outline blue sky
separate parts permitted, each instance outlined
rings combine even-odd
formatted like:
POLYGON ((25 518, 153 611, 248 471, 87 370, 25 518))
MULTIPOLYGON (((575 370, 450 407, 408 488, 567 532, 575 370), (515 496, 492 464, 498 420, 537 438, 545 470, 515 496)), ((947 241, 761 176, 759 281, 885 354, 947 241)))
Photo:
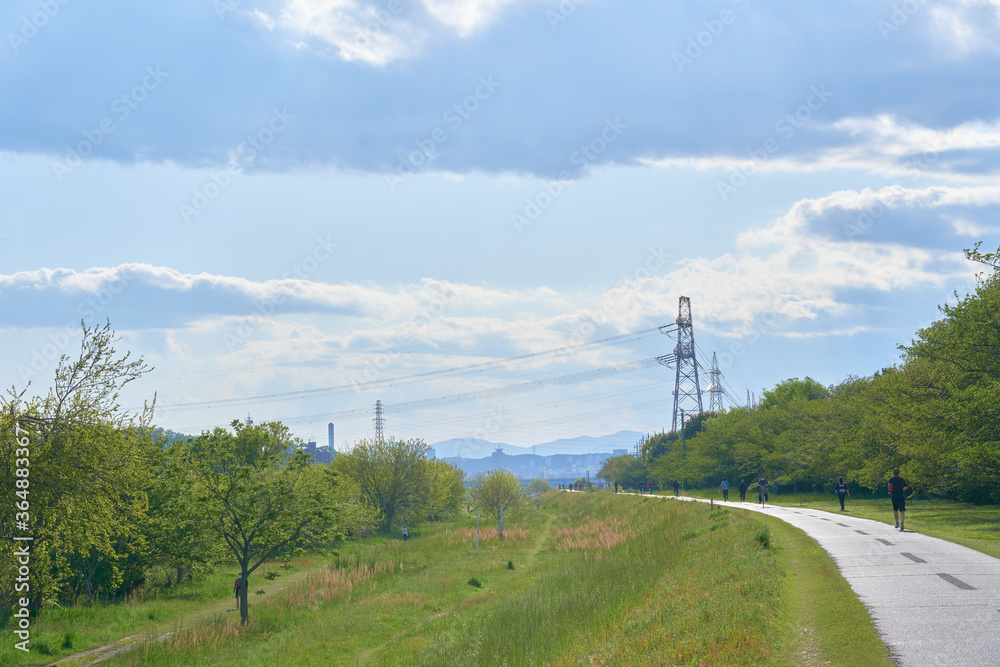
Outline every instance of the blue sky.
POLYGON ((47 388, 59 354, 75 352, 79 320, 112 322, 126 345, 156 368, 123 396, 129 408, 156 394, 160 425, 192 433, 245 416, 285 420, 300 437, 326 442, 326 422, 336 420, 338 447, 371 434, 371 405, 386 403, 388 433, 428 440, 475 437, 523 445, 566 437, 669 427, 673 372, 662 367, 602 373, 568 384, 553 378, 668 354, 674 343, 657 333, 407 382, 353 385, 469 366, 639 331, 673 322, 681 294, 691 297, 702 364, 715 350, 735 399, 806 374, 828 384, 893 364, 899 345, 936 317, 938 305, 973 288, 976 269, 961 254, 976 242, 998 246, 1000 1, 880 2, 613 2, 598 0, 181 0, 170 2, 7 1, 0 14, 0 344, 0 381, 47 388), (498 393, 495 388, 539 381, 545 388, 498 393))

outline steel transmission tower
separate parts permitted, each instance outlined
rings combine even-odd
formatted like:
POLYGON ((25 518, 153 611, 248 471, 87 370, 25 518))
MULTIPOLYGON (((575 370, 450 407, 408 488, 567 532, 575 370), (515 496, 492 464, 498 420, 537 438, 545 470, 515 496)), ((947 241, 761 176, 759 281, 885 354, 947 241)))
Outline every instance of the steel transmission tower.
POLYGON ((384 441, 383 434, 384 419, 383 412, 383 408, 381 400, 376 400, 375 415, 374 421, 375 427, 375 439, 376 443, 381 443, 384 441))
POLYGON ((722 401, 725 391, 722 385, 722 373, 718 366, 716 353, 713 351, 711 368, 709 370, 710 383, 706 391, 709 395, 709 411, 717 413, 723 409, 723 403, 722 401))
POLYGON ((673 410, 672 430, 676 431, 680 425, 682 411, 690 413, 699 413, 704 412, 698 372, 698 364, 696 359, 690 301, 689 297, 681 296, 679 300, 679 312, 676 322, 677 341, 673 354, 657 358, 662 365, 672 366, 676 368, 673 410))

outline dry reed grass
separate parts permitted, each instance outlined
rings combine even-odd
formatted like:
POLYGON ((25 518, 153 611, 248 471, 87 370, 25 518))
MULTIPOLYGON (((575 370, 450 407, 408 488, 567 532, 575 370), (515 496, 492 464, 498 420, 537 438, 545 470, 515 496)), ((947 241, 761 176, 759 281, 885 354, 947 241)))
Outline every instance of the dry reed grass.
MULTIPOLYGON (((456 543, 461 544, 475 541, 476 533, 476 528, 460 528, 443 532, 443 538, 448 547, 453 547, 456 543)), ((518 541, 526 539, 531 535, 529 530, 518 528, 508 528, 504 530, 504 540, 512 541, 518 541)), ((480 529, 479 534, 480 543, 492 541, 498 541, 500 538, 496 527, 485 527, 480 529)))
POLYGON ((619 544, 634 538, 638 533, 624 516, 613 516, 603 519, 594 520, 588 515, 585 522, 577 527, 556 529, 554 536, 554 543, 557 549, 566 550, 572 549, 591 550, 602 550, 607 551, 619 544))

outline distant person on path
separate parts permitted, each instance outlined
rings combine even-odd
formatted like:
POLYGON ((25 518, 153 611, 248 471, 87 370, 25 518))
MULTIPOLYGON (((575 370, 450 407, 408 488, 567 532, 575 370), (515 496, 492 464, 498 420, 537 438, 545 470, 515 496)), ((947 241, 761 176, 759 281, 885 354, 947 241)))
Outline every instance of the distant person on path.
POLYGON ((889 479, 888 486, 888 492, 891 499, 894 515, 896 522, 896 527, 902 532, 904 531, 905 511, 905 492, 909 490, 907 483, 900 475, 899 467, 893 470, 893 477, 889 479))
POLYGON ((835 491, 838 497, 842 511, 845 511, 845 505, 844 507, 845 497, 850 496, 847 486, 842 477, 838 477, 838 482, 835 486, 835 491))
POLYGON ((740 500, 741 502, 745 502, 745 497, 748 486, 744 479, 741 479, 739 484, 740 500))
POLYGON ((619 483, 616 481, 614 484, 614 485, 615 492, 617 495, 619 487, 619 483))
POLYGON ((679 481, 675 480, 672 485, 675 495, 675 497, 679 497, 679 492, 680 486, 679 481))
POLYGON ((408 531, 406 527, 402 527, 402 537, 404 541, 408 541, 408 531))
POLYGON ((234 593, 236 600, 236 605, 239 609, 240 600, 240 596, 243 583, 242 576, 240 572, 235 580, 234 587, 234 593))
POLYGON ((757 483, 759 497, 762 507, 768 499, 768 491, 769 484, 766 479, 766 478, 762 476, 759 479, 757 483))
POLYGON ((728 494, 730 486, 727 480, 724 478, 721 484, 722 491, 723 493, 724 501, 728 501, 728 494))

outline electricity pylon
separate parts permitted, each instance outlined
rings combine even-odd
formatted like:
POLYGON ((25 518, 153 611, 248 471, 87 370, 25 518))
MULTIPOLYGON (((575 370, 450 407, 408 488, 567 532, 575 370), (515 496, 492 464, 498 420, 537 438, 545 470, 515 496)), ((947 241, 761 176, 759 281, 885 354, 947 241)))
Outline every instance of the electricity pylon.
POLYGON ((718 366, 716 353, 713 351, 711 368, 709 370, 710 383, 706 390, 709 395, 709 411, 717 413, 723 409, 723 398, 725 391, 722 385, 722 373, 718 366))
POLYGON ((690 301, 689 297, 681 296, 679 300, 679 312, 676 321, 677 341, 673 354, 657 358, 662 365, 674 366, 676 370, 675 377, 672 430, 676 431, 680 423, 682 411, 690 413, 699 413, 704 412, 696 357, 690 301))

